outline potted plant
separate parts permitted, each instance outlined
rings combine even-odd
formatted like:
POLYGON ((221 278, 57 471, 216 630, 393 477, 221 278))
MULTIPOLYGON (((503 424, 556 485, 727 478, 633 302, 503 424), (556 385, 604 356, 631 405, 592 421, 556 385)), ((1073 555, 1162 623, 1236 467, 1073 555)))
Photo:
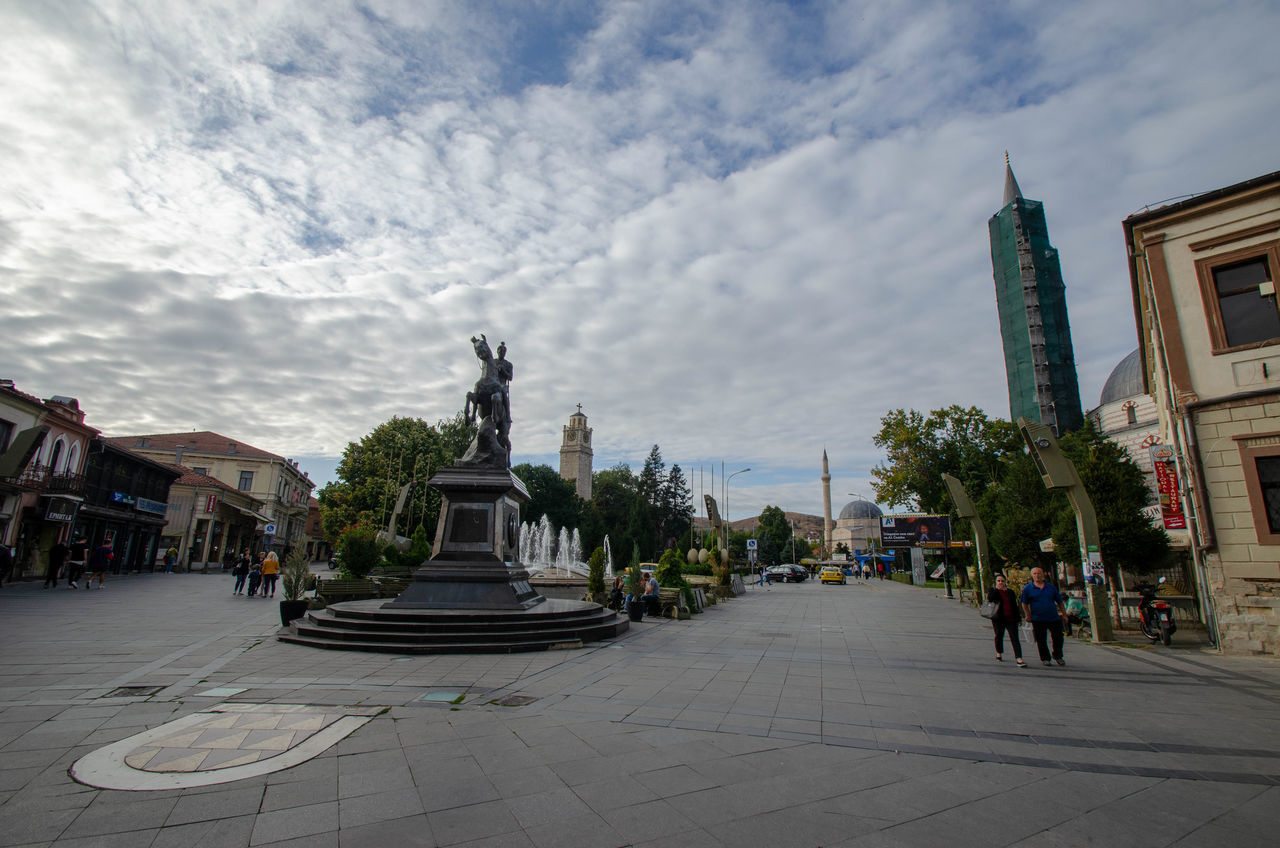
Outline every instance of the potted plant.
POLYGON ((310 568, 306 551, 300 546, 295 546, 290 552, 281 568, 281 586, 283 597, 280 603, 280 613, 282 626, 287 627, 292 621, 305 615, 309 603, 303 596, 311 581, 310 568))
POLYGON ((587 592, 591 601, 604 606, 609 601, 605 589, 604 573, 605 569, 605 555, 602 547, 597 547, 590 556, 589 563, 587 585, 587 592))
POLYGON ((641 596, 643 592, 642 574, 639 563, 639 555, 638 546, 634 546, 630 566, 627 572, 627 591, 628 595, 627 608, 629 621, 638 622, 643 619, 645 604, 641 596))

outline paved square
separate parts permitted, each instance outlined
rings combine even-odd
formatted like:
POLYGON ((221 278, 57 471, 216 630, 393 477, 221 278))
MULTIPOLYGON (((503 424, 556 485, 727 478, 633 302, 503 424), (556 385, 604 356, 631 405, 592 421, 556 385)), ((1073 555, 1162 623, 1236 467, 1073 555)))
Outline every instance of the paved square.
POLYGON ((34 583, 4 588, 0 600, 0 845, 217 845, 826 846, 849 845, 1272 845, 1280 819, 1280 664, 1272 660, 1223 658, 1192 644, 1193 633, 1172 648, 1098 647, 1069 640, 1065 669, 994 662, 989 628, 974 610, 926 591, 890 583, 788 584, 718 605, 686 622, 645 620, 618 640, 578 650, 531 654, 405 657, 321 651, 278 642, 276 605, 231 595, 229 580, 214 575, 140 576, 113 580, 111 593, 42 593, 34 583), (106 751, 118 766, 154 782, 131 791, 93 788, 70 778, 68 768, 106 751), (298 751, 347 719, 363 723, 287 767, 236 776, 298 751), (161 687, 150 696, 116 691, 137 686, 161 687))

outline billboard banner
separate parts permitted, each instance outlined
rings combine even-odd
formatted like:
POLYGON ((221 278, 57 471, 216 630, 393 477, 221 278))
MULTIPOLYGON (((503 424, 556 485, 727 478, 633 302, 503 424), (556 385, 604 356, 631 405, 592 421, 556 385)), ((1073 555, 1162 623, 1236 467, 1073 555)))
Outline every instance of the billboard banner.
POLYGON ((949 517, 941 515, 891 515, 881 517, 881 536, 882 544, 887 547, 920 547, 923 542, 924 547, 939 546, 950 537, 949 517))
POLYGON ((1183 512, 1179 493, 1178 476, 1172 448, 1165 445, 1152 445, 1149 450, 1156 478, 1163 527, 1167 530, 1187 528, 1186 518, 1183 512))

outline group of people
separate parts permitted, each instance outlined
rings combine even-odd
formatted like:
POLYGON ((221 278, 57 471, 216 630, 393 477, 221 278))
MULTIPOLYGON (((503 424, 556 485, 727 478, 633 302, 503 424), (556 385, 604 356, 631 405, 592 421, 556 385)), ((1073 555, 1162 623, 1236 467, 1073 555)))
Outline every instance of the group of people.
POLYGON ((85 581, 85 590, 92 589, 96 577, 98 590, 105 587, 106 573, 115 557, 112 536, 107 534, 100 545, 91 548, 87 539, 79 535, 67 543, 60 539, 54 542, 48 552, 48 561, 43 588, 48 589, 57 587, 59 580, 65 578, 68 589, 76 589, 87 568, 88 575, 85 581))
POLYGON ((994 587, 988 591, 987 601, 997 605, 991 619, 994 632, 995 659, 1002 662, 1005 636, 1007 636, 1019 667, 1025 668, 1018 628, 1024 619, 1029 621, 1040 660, 1045 667, 1056 663, 1060 666, 1066 666, 1063 650, 1068 616, 1065 596, 1053 585, 1047 581, 1044 568, 1036 567, 1031 570, 1032 582, 1023 587, 1022 591, 1018 596, 1009 588, 1004 575, 996 575, 994 587))
POLYGON ((235 579, 233 595, 273 597, 280 570, 280 562, 275 551, 259 552, 256 558, 252 557, 246 547, 238 556, 232 570, 232 574, 235 579))
POLYGON ((660 588, 655 576, 651 573, 642 573, 641 595, 626 593, 626 578, 624 574, 619 574, 615 576, 610 592, 610 598, 609 607, 620 612, 624 607, 625 603, 638 598, 649 604, 656 604, 660 597, 660 588))

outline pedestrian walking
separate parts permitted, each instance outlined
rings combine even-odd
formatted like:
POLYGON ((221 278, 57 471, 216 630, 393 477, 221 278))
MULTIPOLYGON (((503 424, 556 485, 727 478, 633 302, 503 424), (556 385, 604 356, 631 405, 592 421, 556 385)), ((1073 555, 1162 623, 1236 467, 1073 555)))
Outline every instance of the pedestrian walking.
POLYGON ((67 567, 67 580, 69 590, 78 588, 78 581, 84 571, 88 549, 87 540, 81 535, 77 535, 73 540, 69 548, 67 567))
POLYGON ((249 573, 250 557, 247 548, 242 550, 235 562, 232 572, 235 582, 233 590, 233 595, 238 595, 243 593, 247 577, 249 573))
POLYGON ((256 595, 262 580, 262 564, 265 558, 264 554, 260 553, 257 560, 250 565, 248 576, 248 584, 247 597, 253 597, 256 595))
POLYGON ((1030 622, 1040 658, 1044 666, 1051 666, 1051 660, 1064 667, 1066 663, 1063 655, 1065 606, 1063 597, 1056 587, 1047 582, 1043 568, 1036 567, 1031 570, 1032 582, 1023 588, 1020 599, 1026 617, 1030 622), (1052 651, 1047 643, 1051 637, 1052 651))
POLYGON ((89 576, 86 581, 86 590, 91 588, 94 576, 98 576, 98 589, 105 589, 105 579, 106 573, 114 557, 114 553, 112 545, 113 537, 106 536, 102 544, 94 548, 89 558, 89 576))
POLYGON ((280 569, 280 564, 276 552, 272 551, 267 554, 262 566, 262 597, 273 597, 276 584, 280 569))
POLYGON ((994 631, 994 644, 997 662, 1002 660, 1004 637, 1008 635, 1010 645, 1015 655, 1018 667, 1027 668, 1023 658, 1018 629, 1022 616, 1017 597, 1008 587, 1005 575, 996 575, 995 584, 988 592, 987 601, 997 604, 996 610, 991 620, 994 631))
POLYGON ((176 546, 172 545, 166 551, 164 558, 164 574, 172 574, 178 557, 178 551, 176 546))
POLYGON ((48 553, 49 561, 44 584, 44 588, 56 588, 60 574, 69 553, 69 547, 59 538, 51 547, 48 553))

